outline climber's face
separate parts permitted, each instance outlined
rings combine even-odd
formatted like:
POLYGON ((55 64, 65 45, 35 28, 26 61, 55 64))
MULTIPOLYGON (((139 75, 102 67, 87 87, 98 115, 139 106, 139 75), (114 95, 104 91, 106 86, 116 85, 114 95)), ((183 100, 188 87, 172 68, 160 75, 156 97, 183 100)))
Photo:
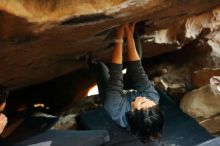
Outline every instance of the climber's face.
POLYGON ((139 110, 143 109, 147 109, 156 105, 157 104, 153 101, 149 99, 148 99, 145 97, 137 96, 139 97, 135 97, 137 98, 132 102, 131 103, 132 109, 136 109, 139 110))

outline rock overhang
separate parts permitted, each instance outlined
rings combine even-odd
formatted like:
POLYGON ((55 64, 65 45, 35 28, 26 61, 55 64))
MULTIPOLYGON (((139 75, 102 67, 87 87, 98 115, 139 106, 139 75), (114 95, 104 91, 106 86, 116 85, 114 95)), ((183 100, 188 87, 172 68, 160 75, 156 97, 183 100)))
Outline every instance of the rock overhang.
POLYGON ((85 67, 85 63, 79 58, 89 52, 94 52, 102 59, 106 62, 109 62, 113 45, 114 33, 114 28, 125 22, 138 21, 145 21, 143 32, 147 35, 163 30, 170 30, 164 31, 158 38, 164 37, 161 46, 153 42, 149 42, 146 38, 142 37, 144 57, 149 57, 176 50, 183 45, 196 38, 200 35, 203 29, 208 28, 212 31, 201 37, 208 39, 209 44, 218 51, 219 10, 220 2, 216 1, 203 0, 185 1, 173 0, 169 1, 161 0, 109 0, 103 1, 95 0, 73 1, 69 0, 59 1, 58 0, 52 1, 23 0, 19 1, 11 0, 5 0, 0 2, 1 17, 0 30, 1 51, 0 55, 1 61, 0 65, 2 69, 0 73, 0 84, 11 88, 15 88, 44 82, 81 68, 85 67), (192 37, 186 37, 193 33, 187 33, 187 27, 197 30, 192 37), (176 40, 180 41, 176 46, 176 40))

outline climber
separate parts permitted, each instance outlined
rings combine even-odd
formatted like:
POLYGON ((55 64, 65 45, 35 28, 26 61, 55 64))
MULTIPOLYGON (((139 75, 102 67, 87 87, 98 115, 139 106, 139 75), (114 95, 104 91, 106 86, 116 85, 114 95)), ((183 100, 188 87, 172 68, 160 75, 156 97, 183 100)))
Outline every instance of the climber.
POLYGON ((117 29, 117 38, 115 41, 115 47, 113 51, 112 58, 112 62, 110 72, 105 64, 94 59, 94 58, 91 54, 88 60, 88 64, 90 68, 96 75, 99 92, 99 96, 104 105, 104 107, 107 112, 112 119, 114 121, 120 126, 124 128, 129 129, 134 134, 138 136, 142 142, 148 142, 159 138, 160 134, 162 130, 164 120, 158 106, 159 96, 157 92, 153 86, 150 82, 142 66, 139 55, 141 56, 141 49, 139 37, 136 31, 134 35, 135 23, 126 24, 117 29), (123 82, 122 67, 123 46, 124 32, 126 32, 127 46, 127 73, 124 78, 125 82, 123 82), (135 90, 129 90, 123 93, 123 87, 125 83, 127 88, 128 87, 135 90))
POLYGON ((2 87, 0 90, 0 133, 1 135, 7 123, 7 118, 2 112, 4 111, 6 104, 6 100, 9 94, 9 91, 6 89, 2 87))

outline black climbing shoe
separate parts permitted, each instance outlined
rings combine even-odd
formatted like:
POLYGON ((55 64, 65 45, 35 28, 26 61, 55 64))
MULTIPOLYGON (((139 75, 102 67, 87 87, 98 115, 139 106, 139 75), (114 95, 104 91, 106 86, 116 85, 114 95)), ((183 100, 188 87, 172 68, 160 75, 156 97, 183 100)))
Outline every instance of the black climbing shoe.
POLYGON ((88 53, 90 54, 86 54, 85 57, 86 62, 89 67, 91 67, 93 65, 98 64, 99 61, 98 61, 96 56, 92 53, 88 53))

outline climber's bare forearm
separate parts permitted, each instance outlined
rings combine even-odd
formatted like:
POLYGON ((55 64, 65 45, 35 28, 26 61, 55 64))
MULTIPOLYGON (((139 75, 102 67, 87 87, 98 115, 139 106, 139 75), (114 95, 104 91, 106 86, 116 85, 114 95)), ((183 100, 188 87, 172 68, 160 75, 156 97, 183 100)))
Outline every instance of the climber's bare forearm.
POLYGON ((122 64, 122 54, 123 50, 122 52, 123 49, 122 44, 116 44, 116 45, 113 51, 112 58, 112 63, 121 64, 122 64))
POLYGON ((128 57, 128 61, 135 61, 140 60, 140 58, 136 49, 136 47, 133 35, 134 31, 135 24, 126 24, 125 27, 126 34, 127 40, 128 57))

